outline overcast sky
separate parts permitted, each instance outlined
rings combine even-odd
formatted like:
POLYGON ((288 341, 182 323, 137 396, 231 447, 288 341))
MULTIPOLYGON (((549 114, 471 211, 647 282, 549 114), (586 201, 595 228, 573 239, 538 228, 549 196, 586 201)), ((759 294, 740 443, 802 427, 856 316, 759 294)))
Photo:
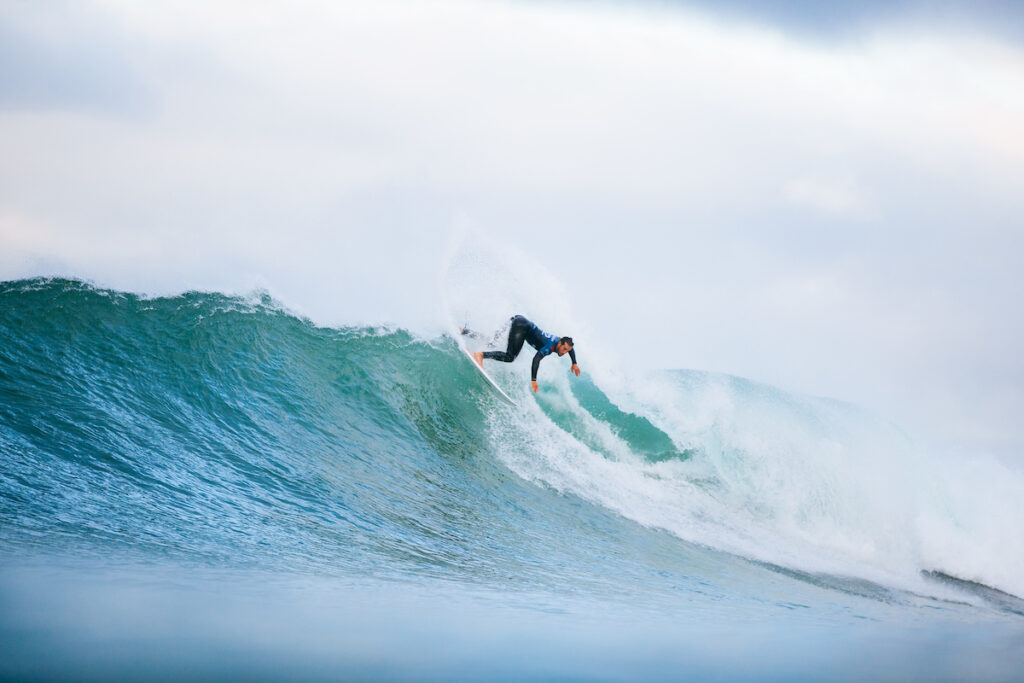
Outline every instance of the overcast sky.
POLYGON ((577 339, 585 370, 588 344, 606 361, 642 368, 681 367, 726 372, 859 403, 921 434, 1006 454, 1024 446, 1024 331, 1021 323, 1024 172, 1024 51, 1014 30, 1022 16, 1012 3, 777 3, 400 1, 6 3, 0 6, 0 280, 52 273, 89 278, 102 285, 155 293, 201 288, 236 292, 261 287, 320 323, 393 323, 426 332, 441 328, 446 272, 470 255, 488 266, 457 286, 460 297, 479 288, 481 302, 504 302, 577 339))

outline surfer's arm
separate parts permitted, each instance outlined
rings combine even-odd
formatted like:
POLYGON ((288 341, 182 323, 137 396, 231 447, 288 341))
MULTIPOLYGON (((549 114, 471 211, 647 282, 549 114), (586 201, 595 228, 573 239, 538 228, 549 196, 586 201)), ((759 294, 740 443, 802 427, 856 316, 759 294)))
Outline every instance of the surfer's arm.
POLYGON ((538 350, 533 359, 531 369, 531 388, 534 393, 538 393, 539 387, 537 381, 537 377, 540 361, 544 358, 546 354, 539 350, 538 350))
POLYGON ((532 362, 531 371, 531 382, 536 383, 537 377, 540 361, 544 358, 545 354, 540 351, 538 351, 535 355, 532 362))
POLYGON ((571 370, 578 378, 580 374, 580 370, 575 356, 574 349, 570 348, 568 351, 571 361, 571 370))

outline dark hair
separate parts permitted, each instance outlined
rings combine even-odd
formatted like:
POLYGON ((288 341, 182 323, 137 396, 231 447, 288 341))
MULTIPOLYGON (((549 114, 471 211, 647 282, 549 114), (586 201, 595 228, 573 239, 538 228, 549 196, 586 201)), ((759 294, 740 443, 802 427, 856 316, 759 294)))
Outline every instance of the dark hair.
POLYGON ((559 339, 559 343, 565 342, 566 343, 571 347, 575 346, 574 345, 572 337, 564 336, 559 339))

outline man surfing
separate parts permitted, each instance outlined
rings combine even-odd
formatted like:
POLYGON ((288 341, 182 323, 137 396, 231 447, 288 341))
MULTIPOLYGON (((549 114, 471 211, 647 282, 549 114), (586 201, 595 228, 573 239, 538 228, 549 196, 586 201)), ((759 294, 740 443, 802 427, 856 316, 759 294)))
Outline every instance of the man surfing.
MULTIPOLYGON (((572 361, 571 371, 579 378, 580 369, 576 362, 572 337, 559 337, 545 333, 535 324, 521 315, 515 315, 511 320, 506 351, 475 352, 472 356, 482 369, 484 358, 510 363, 518 356, 525 342, 530 344, 537 351, 533 359, 531 369, 531 388, 534 393, 538 392, 537 374, 541 360, 553 352, 560 357, 568 353, 572 361)), ((472 334, 468 329, 462 328, 462 334, 472 334)))

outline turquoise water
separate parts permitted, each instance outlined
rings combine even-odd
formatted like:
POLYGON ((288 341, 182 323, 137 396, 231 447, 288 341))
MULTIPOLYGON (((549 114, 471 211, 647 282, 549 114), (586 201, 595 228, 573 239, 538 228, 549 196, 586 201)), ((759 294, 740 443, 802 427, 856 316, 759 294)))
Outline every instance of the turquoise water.
POLYGON ((552 376, 535 398, 527 393, 521 364, 493 369, 496 380, 518 397, 520 409, 499 403, 449 337, 420 338, 400 329, 325 328, 293 315, 267 296, 240 298, 204 292, 156 299, 96 288, 78 281, 37 279, 0 284, 0 674, 7 678, 178 679, 183 676, 283 679, 634 679, 638 678, 1016 680, 1024 667, 1024 605, 1017 587, 1019 540, 1012 514, 989 524, 985 506, 1010 504, 997 484, 977 501, 948 486, 955 473, 937 471, 898 428, 851 405, 792 394, 736 378, 680 370, 629 378, 628 389, 610 375, 552 376))

